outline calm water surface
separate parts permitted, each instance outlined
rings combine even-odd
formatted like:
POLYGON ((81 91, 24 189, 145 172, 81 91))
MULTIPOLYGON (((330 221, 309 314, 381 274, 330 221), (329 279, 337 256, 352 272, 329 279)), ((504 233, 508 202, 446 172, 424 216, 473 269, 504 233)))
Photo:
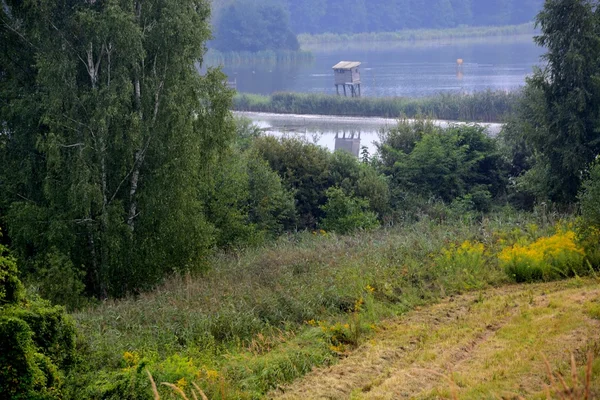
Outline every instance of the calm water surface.
POLYGON ((545 51, 533 43, 531 36, 517 37, 469 41, 450 41, 413 45, 380 43, 369 45, 315 47, 310 49, 314 55, 314 61, 302 63, 224 66, 223 70, 231 80, 236 79, 238 92, 265 94, 282 91, 335 94, 332 66, 342 60, 361 61, 362 96, 397 96, 422 97, 442 93, 469 93, 486 90, 513 90, 523 85, 526 76, 532 73, 533 66, 540 64, 539 56, 545 51), (455 61, 460 58, 464 60, 463 69, 458 71, 455 61))
MULTIPOLYGON (((267 134, 279 137, 292 137, 299 138, 324 147, 331 151, 338 150, 346 150, 357 156, 363 146, 367 147, 369 154, 374 155, 377 149, 375 143, 379 138, 379 132, 387 127, 395 125, 398 120, 382 118, 362 117, 351 117, 262 113, 246 112, 235 112, 236 115, 249 118, 267 134)), ((501 124, 491 123, 493 124, 481 124, 489 135, 493 136, 497 135, 501 128, 501 124)), ((455 122, 435 121, 438 126, 447 126, 455 122)))

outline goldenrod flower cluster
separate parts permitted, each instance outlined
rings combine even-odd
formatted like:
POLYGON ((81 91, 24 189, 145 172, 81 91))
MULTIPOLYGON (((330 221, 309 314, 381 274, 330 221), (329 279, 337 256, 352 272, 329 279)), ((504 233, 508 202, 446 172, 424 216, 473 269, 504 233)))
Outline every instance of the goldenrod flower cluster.
POLYGON ((517 281, 535 280, 552 278, 556 274, 566 276, 580 268, 583 263, 585 251, 576 244, 576 234, 573 230, 559 231, 555 235, 548 237, 543 237, 530 244, 517 244, 503 249, 498 256, 500 262, 517 281))
POLYGON ((460 270, 465 268, 469 269, 484 262, 485 247, 482 243, 469 241, 467 240, 458 246, 452 244, 441 250, 441 256, 436 257, 436 261, 439 266, 447 270, 452 269, 460 270))

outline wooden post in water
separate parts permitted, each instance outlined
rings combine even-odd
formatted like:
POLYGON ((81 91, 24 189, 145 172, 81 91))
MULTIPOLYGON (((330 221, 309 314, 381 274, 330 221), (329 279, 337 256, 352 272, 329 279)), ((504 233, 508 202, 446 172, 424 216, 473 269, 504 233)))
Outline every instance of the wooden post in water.
POLYGON ((464 75, 463 64, 463 59, 457 59, 456 63, 457 65, 457 76, 458 80, 462 80, 464 75))

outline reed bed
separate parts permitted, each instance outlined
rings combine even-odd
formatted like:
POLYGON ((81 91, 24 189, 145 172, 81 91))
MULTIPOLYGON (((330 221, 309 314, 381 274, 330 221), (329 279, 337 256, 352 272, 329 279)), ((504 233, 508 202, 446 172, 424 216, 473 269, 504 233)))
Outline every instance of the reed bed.
POLYGON ((420 98, 391 97, 383 98, 351 98, 333 95, 296 93, 276 93, 271 96, 266 96, 251 94, 239 94, 234 99, 234 110, 241 111, 279 113, 353 116, 395 118, 425 116, 437 119, 476 122, 503 122, 507 116, 511 114, 515 108, 521 95, 519 91, 509 92, 489 90, 466 95, 460 94, 440 94, 434 97, 420 98))

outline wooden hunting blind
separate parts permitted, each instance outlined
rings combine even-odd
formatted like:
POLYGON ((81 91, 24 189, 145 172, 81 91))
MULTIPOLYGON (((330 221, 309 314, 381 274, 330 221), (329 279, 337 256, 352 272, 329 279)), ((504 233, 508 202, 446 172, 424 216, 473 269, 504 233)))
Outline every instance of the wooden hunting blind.
POLYGON ((334 71, 335 83, 336 91, 339 96, 340 93, 339 88, 340 84, 343 87, 344 95, 347 96, 346 86, 350 89, 351 97, 361 97, 361 81, 359 67, 362 63, 351 61, 342 61, 332 67, 334 71))

